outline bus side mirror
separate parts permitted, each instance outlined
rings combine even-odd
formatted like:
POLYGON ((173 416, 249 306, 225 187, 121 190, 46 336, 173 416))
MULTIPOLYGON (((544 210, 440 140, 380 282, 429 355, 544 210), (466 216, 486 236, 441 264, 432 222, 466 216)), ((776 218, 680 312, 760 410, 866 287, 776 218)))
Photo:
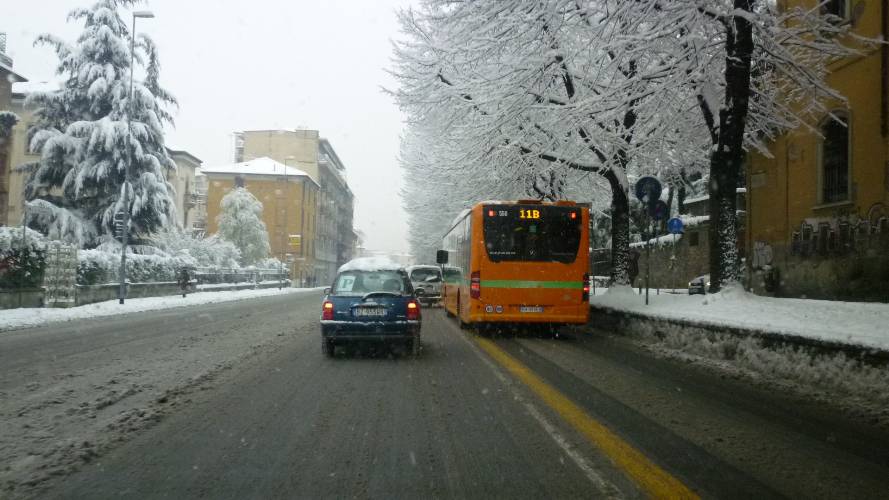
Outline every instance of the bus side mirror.
POLYGON ((438 250, 436 253, 436 263, 439 264, 447 264, 448 262, 448 252, 445 250, 438 250))

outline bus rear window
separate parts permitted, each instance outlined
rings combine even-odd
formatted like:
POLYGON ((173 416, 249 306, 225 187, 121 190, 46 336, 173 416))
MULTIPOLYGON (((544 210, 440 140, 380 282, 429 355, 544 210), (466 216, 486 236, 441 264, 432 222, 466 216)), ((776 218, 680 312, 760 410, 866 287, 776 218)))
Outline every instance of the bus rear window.
POLYGON ((581 209, 577 207, 565 207, 538 205, 491 205, 484 207, 483 217, 484 240, 489 259, 494 262, 505 261, 526 261, 571 263, 576 259, 580 244, 581 234, 581 209))

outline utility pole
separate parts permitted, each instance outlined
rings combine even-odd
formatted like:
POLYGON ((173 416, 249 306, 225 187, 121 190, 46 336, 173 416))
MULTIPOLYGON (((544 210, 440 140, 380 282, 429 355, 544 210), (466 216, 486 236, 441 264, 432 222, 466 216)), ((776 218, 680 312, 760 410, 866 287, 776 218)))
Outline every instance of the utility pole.
POLYGON ((130 172, 133 161, 133 136, 131 124, 132 116, 132 108, 134 96, 134 67, 135 61, 134 52, 135 48, 136 18, 153 18, 154 14, 149 11, 134 11, 133 14, 130 49, 131 53, 130 82, 129 95, 127 104, 128 146, 128 162, 125 168, 124 176, 123 213, 123 227, 121 233, 121 256, 119 274, 119 289, 118 294, 119 304, 124 304, 126 295, 126 256, 128 244, 128 237, 130 218, 129 192, 131 188, 130 183, 130 172))

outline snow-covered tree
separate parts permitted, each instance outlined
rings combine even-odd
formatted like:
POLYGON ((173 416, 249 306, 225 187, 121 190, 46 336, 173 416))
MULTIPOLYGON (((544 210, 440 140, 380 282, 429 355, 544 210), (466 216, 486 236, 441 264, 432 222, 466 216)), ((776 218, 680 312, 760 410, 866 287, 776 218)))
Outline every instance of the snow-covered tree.
POLYGON ((198 266, 204 267, 237 268, 241 259, 241 252, 232 242, 221 239, 217 234, 205 238, 196 236, 192 233, 176 227, 168 227, 151 235, 151 244, 166 253, 172 255, 186 254, 196 260, 198 266))
POLYGON ((36 43, 51 46, 60 60, 56 71, 63 80, 58 91, 32 93, 27 104, 35 108, 36 123, 31 130, 30 149, 40 155, 40 159, 21 168, 29 174, 24 196, 36 209, 29 224, 54 237, 90 247, 112 239, 115 213, 130 211, 130 233, 136 242, 176 220, 172 186, 166 180, 166 174, 176 168, 164 146, 163 125, 172 119, 165 106, 175 105, 175 99, 159 85, 159 62, 155 44, 143 34, 135 42, 137 72, 135 76, 133 99, 129 96, 131 64, 131 34, 118 9, 139 4, 141 0, 100 0, 90 8, 72 10, 68 19, 82 22, 84 28, 73 45, 51 35, 41 35, 36 43))
POLYGON ((220 213, 217 219, 219 227, 218 233, 219 237, 234 244, 241 253, 241 265, 251 265, 269 256, 270 248, 266 226, 262 219, 263 204, 244 187, 236 187, 223 197, 220 206, 220 213))
POLYGON ((626 19, 646 19, 646 47, 661 60, 662 79, 688 91, 684 97, 689 109, 697 107, 699 120, 709 138, 708 171, 707 175, 710 205, 710 267, 711 289, 717 291, 723 284, 738 281, 737 216, 736 193, 747 151, 755 150, 768 155, 767 142, 787 130, 808 126, 830 115, 827 103, 843 102, 845 98, 827 85, 828 65, 840 58, 855 54, 857 45, 862 46, 871 42, 849 35, 849 23, 825 12, 823 2, 813 2, 806 6, 787 8, 771 0, 714 0, 702 3, 698 0, 639 0, 635 2, 622 2, 626 19))
POLYGON ((824 101, 843 99, 824 83, 828 63, 853 51, 846 47, 848 23, 822 13, 818 6, 780 10, 770 0, 540 0, 488 1, 426 0, 417 11, 406 10, 400 16, 406 39, 396 46, 397 100, 408 116, 408 128, 422 128, 428 144, 448 139, 439 149, 453 148, 450 156, 474 183, 473 168, 481 167, 480 177, 492 176, 502 180, 537 178, 542 169, 553 168, 590 173, 609 189, 614 282, 627 283, 630 214, 629 190, 636 176, 655 175, 676 189, 681 205, 689 176, 705 170, 711 196, 711 283, 738 280, 735 193, 746 150, 766 152, 765 142, 786 130, 803 126, 828 114, 824 101))
POLYGON ((549 186, 569 187, 569 171, 591 186, 585 199, 610 194, 614 281, 629 283, 629 189, 634 175, 661 173, 684 166, 691 169, 702 166, 702 154, 706 147, 706 134, 678 134, 694 127, 678 106, 684 102, 673 94, 682 90, 657 78, 663 70, 657 54, 643 50, 645 24, 620 15, 622 5, 562 0, 496 2, 458 2, 450 0, 426 0, 418 11, 406 10, 400 16, 406 39, 396 47, 396 75, 401 87, 393 94, 408 116, 408 127, 423 129, 428 140, 423 149, 451 151, 450 169, 463 169, 463 178, 483 196, 490 182, 476 182, 479 177, 505 184, 525 182, 522 187, 546 199, 549 186), (437 149, 430 143, 448 141, 437 149))

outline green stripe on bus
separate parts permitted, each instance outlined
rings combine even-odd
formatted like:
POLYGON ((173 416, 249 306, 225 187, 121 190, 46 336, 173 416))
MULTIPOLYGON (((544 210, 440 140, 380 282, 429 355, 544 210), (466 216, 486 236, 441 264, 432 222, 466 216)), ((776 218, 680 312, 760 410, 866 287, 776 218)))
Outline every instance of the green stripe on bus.
POLYGON ((481 283, 482 288, 540 288, 563 289, 583 289, 583 283, 579 281, 540 281, 518 280, 482 280, 481 283))

